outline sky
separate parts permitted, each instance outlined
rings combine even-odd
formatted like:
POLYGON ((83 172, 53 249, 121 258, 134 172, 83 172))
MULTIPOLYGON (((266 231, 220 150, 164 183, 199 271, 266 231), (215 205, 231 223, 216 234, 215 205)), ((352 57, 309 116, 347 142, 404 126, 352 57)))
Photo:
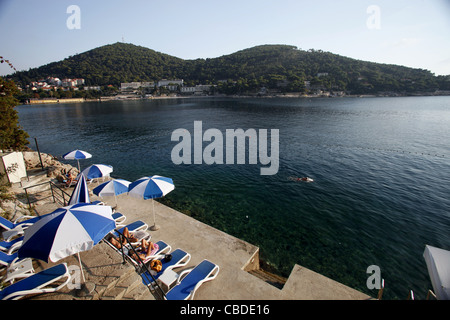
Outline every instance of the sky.
MULTIPOLYGON (((184 59, 214 58, 258 45, 269 44, 283 44, 292 45, 304 50, 313 49, 326 51, 356 59, 375 62, 401 65, 429 70, 436 75, 450 75, 450 0, 317 0, 313 1, 295 0, 229 0, 225 1, 209 0, 177 0, 165 1, 143 0, 94 0, 0 0, 0 55, 9 60, 18 71, 37 67, 105 45, 120 42, 131 43, 184 59), (71 10, 74 5, 80 10, 71 10)), ((5 62, 0 67, 0 76, 15 72, 5 62)))

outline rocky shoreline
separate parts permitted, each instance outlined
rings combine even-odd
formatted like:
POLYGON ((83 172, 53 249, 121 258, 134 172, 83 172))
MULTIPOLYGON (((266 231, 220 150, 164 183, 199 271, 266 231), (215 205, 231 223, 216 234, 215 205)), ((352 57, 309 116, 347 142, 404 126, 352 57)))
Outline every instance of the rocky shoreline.
MULTIPOLYGON (((70 171, 73 176, 75 176, 79 174, 78 168, 74 167, 69 164, 64 164, 52 155, 44 153, 40 153, 41 157, 40 159, 37 151, 22 151, 27 172, 30 175, 45 175, 47 181, 49 179, 57 184, 63 185, 66 178, 64 173, 70 171), (41 159, 43 167, 41 165, 41 159)), ((23 187, 27 185, 28 181, 24 179, 21 184, 9 186, 3 186, 0 202, 0 215, 12 221, 22 216, 29 215, 36 215, 35 211, 29 207, 23 187)))
POLYGON ((57 180, 59 182, 63 182, 65 178, 64 172, 71 172, 75 176, 79 174, 78 168, 74 167, 71 165, 60 162, 58 158, 50 154, 40 153, 41 159, 40 159, 37 151, 23 151, 24 160, 26 165, 27 172, 29 170, 37 170, 39 169, 47 171, 47 177, 57 180), (42 160, 43 169, 40 161, 42 160))

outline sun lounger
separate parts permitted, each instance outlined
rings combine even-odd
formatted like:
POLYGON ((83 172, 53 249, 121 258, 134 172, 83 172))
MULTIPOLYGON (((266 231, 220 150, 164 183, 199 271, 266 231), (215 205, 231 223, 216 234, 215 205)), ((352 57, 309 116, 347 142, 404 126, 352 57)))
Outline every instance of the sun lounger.
POLYGON ((32 259, 28 258, 23 259, 17 260, 11 263, 8 267, 5 274, 4 279, 1 280, 4 282, 10 282, 11 284, 18 279, 25 278, 35 274, 35 272, 32 259))
POLYGON ((23 236, 22 236, 10 241, 0 241, 0 250, 9 254, 14 251, 18 249, 22 243, 23 239, 23 236))
MULTIPOLYGON (((155 243, 157 244, 159 248, 157 252, 153 255, 152 256, 148 256, 143 262, 144 264, 149 261, 162 254, 164 254, 170 251, 172 247, 163 241, 159 241, 155 243)), ((132 258, 129 254, 130 249, 128 245, 126 245, 125 247, 124 245, 123 253, 129 261, 135 265, 135 266, 139 266, 140 264, 141 263, 132 258)), ((122 250, 116 247, 109 241, 105 237, 105 242, 112 248, 121 255, 122 255, 122 250)))
POLYGON ((159 254, 159 258, 162 264, 162 268, 161 271, 155 274, 155 272, 152 273, 154 279, 146 272, 142 278, 145 285, 149 285, 153 283, 153 279, 156 280, 166 271, 181 267, 187 265, 191 258, 191 255, 180 249, 177 249, 169 253, 172 257, 170 261, 165 260, 163 255, 159 254))
POLYGON ((4 252, 0 251, 0 266, 8 267, 12 263, 18 260, 18 253, 16 252, 12 254, 8 254, 4 252))
POLYGON ((121 213, 117 212, 116 212, 112 214, 112 216, 115 221, 117 225, 120 225, 124 223, 126 219, 126 216, 121 213))
POLYGON ((10 282, 12 283, 15 279, 20 278, 26 277, 34 273, 34 270, 32 264, 32 260, 28 258, 20 259, 19 260, 17 251, 12 254, 10 254, 0 251, 0 266, 2 269, 6 268, 6 272, 2 281, 6 282, 10 282))
POLYGON ((0 216, 0 227, 7 230, 2 233, 4 240, 9 241, 16 236, 23 235, 26 228, 38 221, 42 217, 30 216, 24 216, 20 217, 13 222, 0 216))
MULTIPOLYGON (((145 264, 150 261, 156 258, 160 258, 161 255, 165 255, 166 253, 170 252, 171 248, 171 246, 166 243, 165 242, 160 240, 161 241, 159 241, 155 243, 158 247, 158 250, 152 255, 147 256, 142 262, 145 264)), ((138 264, 139 266, 139 262, 135 261, 132 259, 134 263, 138 264)))
POLYGON ((203 260, 202 262, 192 269, 186 270, 180 273, 177 283, 165 296, 165 299, 170 300, 182 300, 193 299, 196 291, 204 282, 210 281, 216 278, 219 272, 219 266, 207 260, 203 260))
POLYGON ((5 300, 17 300, 27 295, 44 293, 55 292, 63 288, 70 280, 70 276, 67 265, 68 264, 64 263, 58 265, 34 274, 7 287, 0 291, 0 299, 5 300), (55 287, 57 281, 58 281, 66 277, 67 279, 62 283, 55 287))
POLYGON ((7 230, 15 229, 15 228, 19 227, 23 228, 27 227, 35 222, 40 219, 40 217, 32 216, 25 216, 21 217, 17 220, 14 222, 4 218, 5 217, 0 216, 0 227, 2 227, 7 230), (28 219, 23 221, 19 222, 18 221, 24 219, 28 219))
POLYGON ((159 250, 156 254, 156 256, 169 253, 171 250, 171 246, 169 245, 165 242, 161 240, 155 243, 159 246, 159 250))
MULTIPOLYGON (((138 220, 134 222, 126 225, 121 224, 117 226, 116 231, 117 229, 120 233, 124 233, 123 232, 126 226, 128 228, 129 232, 133 232, 141 230, 145 231, 148 229, 148 225, 144 222, 140 220, 138 220)), ((114 235, 116 236, 120 235, 116 232, 114 232, 114 235)))
POLYGON ((144 222, 140 220, 138 220, 134 222, 127 225, 118 225, 115 231, 110 232, 110 234, 118 239, 121 233, 122 235, 126 226, 127 229, 128 227, 128 231, 133 234, 133 235, 138 241, 134 243, 131 244, 136 245, 137 245, 143 240, 141 239, 145 239, 149 241, 151 239, 151 235, 147 232, 145 231, 148 229, 148 225, 144 222))

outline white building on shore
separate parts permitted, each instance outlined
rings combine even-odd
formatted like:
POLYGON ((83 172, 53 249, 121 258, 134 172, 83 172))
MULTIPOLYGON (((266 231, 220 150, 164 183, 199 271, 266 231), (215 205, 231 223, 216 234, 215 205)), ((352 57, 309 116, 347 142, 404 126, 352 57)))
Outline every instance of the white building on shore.
POLYGON ((165 79, 158 81, 157 85, 158 87, 173 86, 178 86, 183 87, 184 83, 184 80, 182 79, 176 79, 170 80, 165 79))
POLYGON ((155 82, 132 82, 128 83, 121 83, 121 87, 120 89, 121 91, 125 91, 136 90, 140 88, 153 88, 155 84, 153 83, 155 82))

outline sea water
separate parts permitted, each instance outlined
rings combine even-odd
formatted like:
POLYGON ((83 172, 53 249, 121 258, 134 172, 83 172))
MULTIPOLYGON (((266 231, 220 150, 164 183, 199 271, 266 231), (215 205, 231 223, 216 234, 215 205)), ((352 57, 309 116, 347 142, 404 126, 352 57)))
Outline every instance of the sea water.
POLYGON ((378 266, 385 283, 384 299, 405 299, 412 288, 417 299, 424 299, 431 286, 425 262, 422 255, 426 244, 450 250, 450 97, 400 97, 396 98, 290 98, 250 99, 212 98, 95 102, 72 104, 18 106, 20 124, 30 135, 30 146, 35 150, 34 137, 38 140, 40 151, 58 156, 75 149, 86 150, 94 156, 90 159, 81 161, 82 168, 97 162, 114 166, 112 176, 132 181, 144 176, 160 175, 172 178, 177 188, 160 201, 212 226, 260 247, 261 257, 281 275, 288 276, 294 264, 299 264, 375 297, 378 292, 367 288, 368 266, 378 266), (195 121, 202 121, 203 130, 216 129, 225 134, 227 129, 279 129, 279 169, 276 175, 260 176, 260 166, 248 164, 174 164, 170 154, 177 143, 171 140, 172 133, 179 128, 193 132, 195 121), (313 179, 312 183, 299 182, 295 178, 308 176, 313 179))

